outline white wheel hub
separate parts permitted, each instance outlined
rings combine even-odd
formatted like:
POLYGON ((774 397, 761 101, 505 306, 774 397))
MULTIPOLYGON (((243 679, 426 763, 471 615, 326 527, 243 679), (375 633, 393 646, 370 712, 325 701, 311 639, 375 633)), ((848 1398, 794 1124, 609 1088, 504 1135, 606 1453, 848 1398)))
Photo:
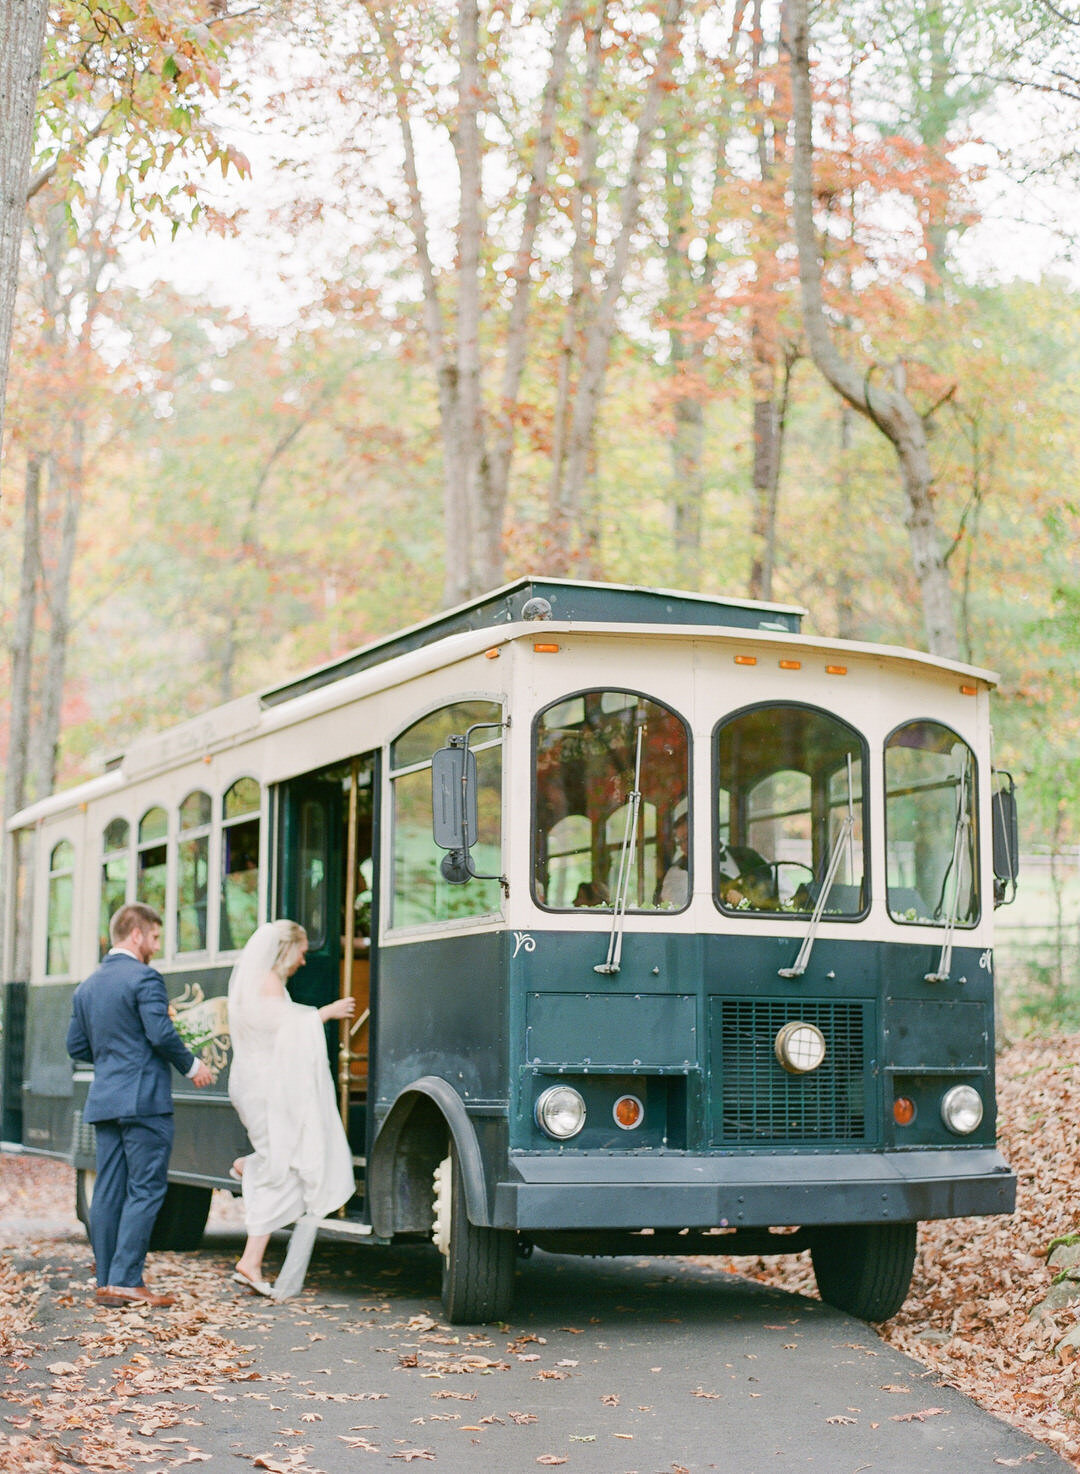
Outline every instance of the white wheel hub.
POLYGON ((432 1233, 432 1241, 445 1258, 449 1258, 451 1227, 452 1170, 452 1158, 448 1154, 438 1165, 433 1173, 434 1195, 434 1207, 432 1233))

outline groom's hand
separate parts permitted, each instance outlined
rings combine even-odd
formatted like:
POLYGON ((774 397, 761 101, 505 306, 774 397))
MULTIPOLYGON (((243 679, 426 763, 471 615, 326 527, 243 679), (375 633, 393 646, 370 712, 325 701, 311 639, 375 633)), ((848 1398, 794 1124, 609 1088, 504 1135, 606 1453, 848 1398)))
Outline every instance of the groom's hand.
POLYGON ((196 1088, 202 1088, 213 1083, 215 1078, 214 1074, 206 1064, 200 1061, 197 1070, 189 1077, 196 1088))

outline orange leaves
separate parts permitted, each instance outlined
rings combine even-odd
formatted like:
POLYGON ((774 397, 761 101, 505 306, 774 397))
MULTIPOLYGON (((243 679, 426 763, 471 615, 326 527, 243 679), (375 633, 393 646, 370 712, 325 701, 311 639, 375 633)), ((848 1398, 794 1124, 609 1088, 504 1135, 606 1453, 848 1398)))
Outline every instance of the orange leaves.
MULTIPOLYGON (((1013 1044, 998 1060, 999 1133, 1003 1152, 1020 1177, 1016 1216, 922 1223, 912 1291, 900 1312, 879 1330, 886 1341, 915 1358, 995 1414, 1051 1445, 1080 1468, 1075 1362, 1067 1349, 1061 1357, 1054 1350, 1071 1326, 1080 1325, 1080 1305, 1069 1308, 1042 1322, 1029 1321, 1029 1312, 1048 1290, 1053 1273, 1045 1265, 1049 1242, 1078 1228, 1074 1186, 1080 1172, 1080 1150, 1074 1125, 1080 1114, 1080 1087, 1073 1064, 1080 1050, 1080 1037, 1071 1036, 1013 1044)), ((760 1261, 752 1268, 753 1278, 813 1294, 812 1272, 804 1256, 784 1260, 760 1261)), ((893 1421, 922 1422, 942 1414, 942 1409, 931 1407, 896 1415, 893 1421)), ((746 1260, 733 1260, 732 1268, 746 1273, 746 1260)), ((889 1385, 884 1391, 899 1392, 907 1389, 889 1385)))

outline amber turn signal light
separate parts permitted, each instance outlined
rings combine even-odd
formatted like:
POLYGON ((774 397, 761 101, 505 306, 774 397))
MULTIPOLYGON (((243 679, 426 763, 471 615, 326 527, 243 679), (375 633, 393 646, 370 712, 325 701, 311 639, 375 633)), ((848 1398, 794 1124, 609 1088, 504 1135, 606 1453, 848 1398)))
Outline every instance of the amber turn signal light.
POLYGON ((613 1114, 616 1124, 625 1130, 632 1130, 638 1127, 641 1123, 644 1113, 642 1102, 634 1095, 624 1095, 616 1101, 613 1110, 613 1114))
POLYGON ((915 1120, 916 1110, 914 1101, 907 1097, 901 1096, 894 1099, 893 1112, 895 1123, 901 1126, 909 1125, 915 1120))

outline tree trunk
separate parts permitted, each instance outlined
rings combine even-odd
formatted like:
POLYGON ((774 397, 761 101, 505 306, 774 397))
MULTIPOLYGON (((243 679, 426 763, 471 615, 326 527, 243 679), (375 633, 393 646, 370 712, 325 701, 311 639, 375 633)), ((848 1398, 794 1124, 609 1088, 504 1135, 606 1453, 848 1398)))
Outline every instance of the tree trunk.
POLYGON ((850 543, 843 535, 843 530, 850 526, 854 511, 850 480, 851 468, 850 464, 854 413, 847 401, 840 400, 839 449, 837 460, 837 526, 841 534, 836 538, 835 591, 837 634, 840 639, 856 639, 856 628, 850 543))
POLYGON ((582 94, 578 177, 571 201, 572 244, 570 293, 564 313, 556 380, 556 396, 553 423, 548 515, 551 571, 564 575, 571 571, 571 544, 576 512, 566 499, 565 470, 569 437, 574 365, 586 317, 590 269, 596 253, 596 173, 599 138, 595 120, 603 52, 602 39, 606 15, 606 0, 598 0, 592 20, 587 22, 586 61, 582 94))
POLYGON ((482 171, 479 117, 481 82, 479 63, 479 17, 477 0, 459 0, 459 36, 460 62, 455 140, 460 184, 458 231, 457 306, 457 381, 459 428, 459 452, 462 457, 467 549, 466 597, 481 591, 489 572, 501 571, 501 531, 481 519, 487 503, 483 485, 487 472, 482 402, 480 351, 482 208, 482 171))
POLYGON ((774 385, 772 372, 768 376, 768 394, 757 397, 754 404, 754 455, 753 480, 755 499, 752 564, 748 597, 768 601, 774 598, 773 582, 776 558, 778 503, 783 444, 793 371, 798 355, 792 350, 785 354, 779 388, 774 385))
POLYGON ((657 55, 638 122, 633 156, 622 193, 619 228, 598 309, 585 336, 581 372, 574 397, 569 430, 566 469, 560 507, 574 520, 583 506, 585 486, 589 475, 594 432, 605 383, 618 304, 622 295, 632 236, 637 226, 644 168, 658 122, 661 102, 671 85, 671 76, 681 30, 682 0, 667 0, 657 55))
POLYGON ((704 420, 703 394, 705 365, 700 334, 687 330, 687 322, 696 304, 697 293, 685 242, 692 223, 692 207, 688 179, 689 165, 682 155, 678 113, 674 107, 667 110, 664 119, 665 192, 665 263, 667 279, 667 298, 664 309, 668 324, 668 370, 675 384, 672 405, 673 427, 669 440, 672 481, 672 512, 677 585, 694 590, 700 582, 703 480, 704 420))
MULTIPOLYGON (((41 459, 31 454, 26 463, 23 541, 19 586, 11 653, 8 747, 4 787, 3 818, 6 833, 6 822, 26 804, 31 732, 33 638, 36 620, 37 582, 40 554, 40 507, 41 459)), ((9 914, 7 887, 16 883, 17 875, 5 874, 6 857, 16 858, 16 845, 22 843, 17 834, 12 845, 0 843, 0 959, 5 955, 4 923, 9 914)), ((15 901, 22 908, 16 920, 15 936, 22 939, 27 938, 32 870, 31 866, 26 869, 26 893, 15 901)), ((29 972, 17 970, 25 959, 16 959, 15 978, 27 977, 29 972)))
POLYGON ((515 416, 526 359, 527 335, 532 288, 531 273, 542 202, 553 157, 558 100, 565 81, 569 43, 575 25, 579 20, 577 0, 563 0, 554 36, 530 170, 522 228, 513 271, 514 290, 510 308, 499 400, 492 415, 495 429, 484 488, 485 500, 482 517, 492 558, 497 558, 499 578, 488 581, 502 581, 502 538, 515 436, 515 416))
POLYGON ((402 58, 390 18, 380 6, 372 4, 370 11, 388 67, 403 151, 403 170, 408 200, 408 219, 422 285, 423 313, 429 360, 437 391, 443 450, 444 598, 449 604, 459 603, 465 596, 469 580, 469 539, 463 453, 460 431, 457 365, 448 353, 441 305, 420 186, 409 106, 409 94, 402 68, 402 58))
POLYGON ((51 579, 42 574, 43 595, 49 612, 49 627, 43 684, 40 693, 40 714, 34 743, 35 759, 32 777, 35 796, 42 797, 52 792, 56 781, 66 664, 71 626, 71 584, 83 494, 85 437, 83 420, 77 416, 70 425, 70 451, 58 475, 58 457, 50 457, 50 479, 63 484, 60 544, 51 579))
POLYGON ((3 416, 14 314, 20 251, 33 140, 33 128, 48 0, 0 0, 0 453, 3 441, 3 416))
POLYGON ((700 397, 684 394, 678 396, 673 407, 675 427, 670 443, 674 485, 673 516, 674 547, 679 587, 699 589, 702 575, 702 546, 704 481, 703 460, 705 433, 704 410, 700 397))
POLYGON ((844 358, 831 337, 823 305, 822 270, 813 217, 813 173, 812 106, 809 57, 808 0, 790 0, 792 90, 795 140, 792 173, 795 230, 805 330, 813 361, 826 379, 857 411, 869 418, 892 443, 898 459, 907 512, 905 519, 914 570, 919 584, 926 637, 931 652, 950 658, 959 658, 959 644, 951 588, 933 503, 933 478, 923 421, 906 394, 899 375, 892 385, 871 386, 872 370, 859 370, 844 358))
POLYGON ((37 581, 40 557, 40 503, 42 462, 38 455, 30 455, 26 463, 23 537, 18 598, 11 652, 11 677, 9 719, 9 743, 5 782, 4 823, 27 803, 31 722, 33 639, 36 621, 37 581))

